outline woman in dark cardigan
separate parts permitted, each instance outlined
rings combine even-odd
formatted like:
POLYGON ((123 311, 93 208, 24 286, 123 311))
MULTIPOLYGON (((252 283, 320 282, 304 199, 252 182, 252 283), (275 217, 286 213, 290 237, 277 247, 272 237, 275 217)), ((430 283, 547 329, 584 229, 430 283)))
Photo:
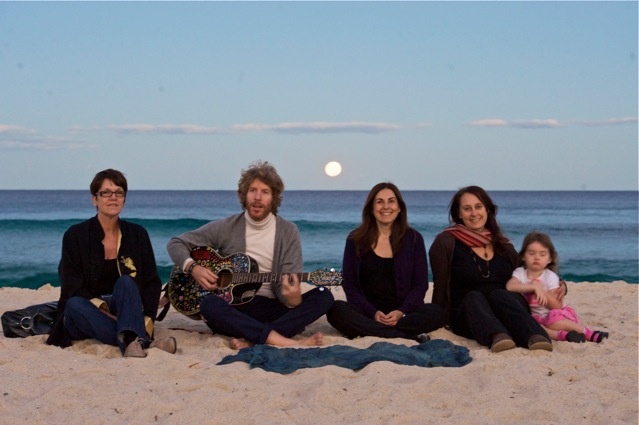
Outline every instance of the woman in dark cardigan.
POLYGON ((346 242, 343 260, 343 287, 347 301, 335 301, 327 316, 329 323, 348 338, 370 335, 385 338, 406 338, 420 341, 428 339, 427 333, 443 326, 446 320, 443 310, 437 305, 423 303, 428 286, 428 268, 423 236, 408 225, 406 205, 398 188, 393 183, 379 183, 370 191, 362 212, 362 224, 349 235, 346 242))
POLYGON ((125 176, 117 170, 107 169, 96 174, 90 186, 92 201, 97 211, 96 216, 68 228, 63 238, 61 259, 58 270, 61 283, 61 295, 59 300, 57 320, 47 341, 51 345, 66 347, 74 340, 93 338, 107 344, 118 346, 125 357, 146 357, 145 347, 157 347, 173 354, 176 350, 176 342, 173 337, 152 341, 153 323, 158 307, 161 289, 161 283, 148 233, 139 225, 122 220, 118 217, 124 206, 128 186, 125 176))
POLYGON ((517 264, 518 256, 514 247, 502 233, 496 219, 497 207, 487 193, 480 187, 471 186, 460 189, 450 202, 449 216, 452 225, 436 237, 429 251, 434 284, 433 302, 443 308, 449 313, 451 329, 454 333, 472 339, 496 352, 507 350, 519 346, 534 349, 553 350, 547 334, 531 315, 526 302, 520 294, 507 291, 505 286, 517 264))

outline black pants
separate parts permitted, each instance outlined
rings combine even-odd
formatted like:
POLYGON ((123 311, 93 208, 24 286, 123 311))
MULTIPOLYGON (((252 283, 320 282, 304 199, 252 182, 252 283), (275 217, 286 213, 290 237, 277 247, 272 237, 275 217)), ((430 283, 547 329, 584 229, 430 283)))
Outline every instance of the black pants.
POLYGON ((384 338, 398 338, 415 339, 420 333, 427 333, 446 325, 446 314, 440 307, 434 304, 423 304, 400 319, 394 327, 380 323, 371 318, 367 317, 359 307, 337 299, 327 314, 328 322, 345 336, 350 339, 361 336, 374 336, 384 338))
POLYGON ((527 347, 529 338, 534 335, 541 335, 548 338, 547 334, 531 315, 524 297, 520 294, 501 289, 496 289, 486 294, 476 291, 472 291, 465 295, 461 301, 451 314, 451 326, 454 333, 472 339, 485 346, 490 346, 494 335, 498 333, 505 333, 510 335, 518 346, 527 347))

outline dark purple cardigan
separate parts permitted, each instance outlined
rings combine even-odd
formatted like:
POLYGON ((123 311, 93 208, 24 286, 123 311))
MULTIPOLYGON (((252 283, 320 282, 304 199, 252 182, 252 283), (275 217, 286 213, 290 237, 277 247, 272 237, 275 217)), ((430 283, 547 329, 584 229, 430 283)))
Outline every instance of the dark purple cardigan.
MULTIPOLYGON (((424 303, 425 294, 428 289, 428 266, 425 246, 422 235, 410 227, 402 241, 402 248, 394 257, 394 267, 397 298, 400 303, 399 310, 406 314, 412 311, 418 306, 424 303)), ((342 265, 343 281, 342 285, 348 302, 361 307, 367 316, 372 318, 378 309, 368 301, 363 292, 359 280, 361 257, 357 257, 355 244, 350 234, 346 241, 342 265)))

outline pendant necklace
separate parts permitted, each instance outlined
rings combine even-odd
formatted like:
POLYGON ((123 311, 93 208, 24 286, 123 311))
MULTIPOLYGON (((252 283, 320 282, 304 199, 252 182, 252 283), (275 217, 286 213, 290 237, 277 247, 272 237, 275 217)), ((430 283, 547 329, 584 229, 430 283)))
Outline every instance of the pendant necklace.
POLYGON ((486 268, 485 274, 484 272, 477 261, 477 259, 478 255, 471 249, 472 258, 476 265, 479 271, 482 278, 487 279, 490 277, 490 264, 488 260, 488 255, 486 246, 484 246, 484 254, 485 258, 486 268))

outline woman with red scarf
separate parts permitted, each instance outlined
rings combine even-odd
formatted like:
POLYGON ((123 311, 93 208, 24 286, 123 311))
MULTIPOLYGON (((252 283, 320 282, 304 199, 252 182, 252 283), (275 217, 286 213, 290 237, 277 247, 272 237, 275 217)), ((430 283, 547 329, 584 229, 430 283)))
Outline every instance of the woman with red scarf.
POLYGON ((438 304, 449 313, 450 328, 455 334, 472 339, 496 352, 507 350, 519 346, 533 350, 538 349, 552 351, 552 344, 543 328, 532 317, 525 299, 518 293, 509 292, 505 286, 517 264, 518 258, 515 248, 502 233, 496 219, 497 207, 484 189, 477 186, 461 188, 454 196, 449 206, 449 217, 451 225, 436 237, 429 251, 434 284, 433 303, 438 304))

